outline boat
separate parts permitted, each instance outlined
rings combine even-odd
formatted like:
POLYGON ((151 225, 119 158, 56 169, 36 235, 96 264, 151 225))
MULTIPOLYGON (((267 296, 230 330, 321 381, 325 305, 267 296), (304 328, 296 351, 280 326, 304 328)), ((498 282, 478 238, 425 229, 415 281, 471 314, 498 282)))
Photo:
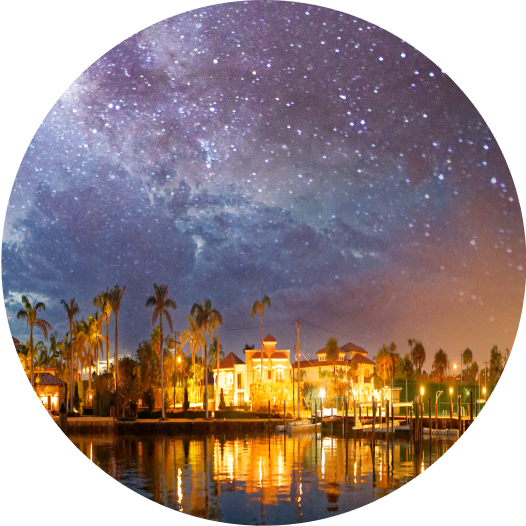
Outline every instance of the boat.
POLYGON ((314 423, 310 420, 302 420, 298 421, 289 422, 285 427, 286 432, 290 435, 293 435, 303 433, 309 433, 316 432, 321 430, 321 422, 314 423))

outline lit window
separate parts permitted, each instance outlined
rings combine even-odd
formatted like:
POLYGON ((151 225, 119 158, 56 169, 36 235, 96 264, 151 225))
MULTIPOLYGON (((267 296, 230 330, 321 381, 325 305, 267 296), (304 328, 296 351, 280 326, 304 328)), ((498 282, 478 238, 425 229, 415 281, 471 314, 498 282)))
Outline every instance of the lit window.
POLYGON ((283 380, 283 368, 281 367, 277 367, 276 370, 276 380, 283 380))

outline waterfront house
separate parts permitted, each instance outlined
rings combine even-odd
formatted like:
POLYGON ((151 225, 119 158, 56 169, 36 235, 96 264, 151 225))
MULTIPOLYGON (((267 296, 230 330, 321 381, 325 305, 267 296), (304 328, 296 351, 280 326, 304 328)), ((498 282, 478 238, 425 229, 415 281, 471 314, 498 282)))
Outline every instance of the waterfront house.
MULTIPOLYGON (((251 385, 260 383, 263 376, 263 383, 278 384, 291 380, 290 349, 276 349, 277 341, 270 333, 263 341, 263 353, 258 349, 245 349, 245 362, 232 352, 220 361, 218 385, 218 391, 222 388, 226 404, 235 406, 242 405, 249 402, 251 385)), ((214 369, 214 382, 218 371, 214 369)))
MULTIPOLYGON (((42 367, 34 367, 33 372, 35 384, 35 392, 42 404, 48 412, 54 411, 58 412, 60 405, 65 399, 65 385, 63 381, 58 379, 55 375, 57 369, 46 365, 42 367)), ((19 340, 11 336, 17 355, 21 365, 29 380, 30 370, 28 364, 27 356, 24 353, 23 347, 19 340)))
MULTIPOLYGON (((350 394, 356 400, 360 402, 368 401, 372 395, 374 387, 372 381, 372 377, 374 373, 375 363, 367 357, 367 351, 351 342, 350 342, 340 347, 338 358, 334 360, 328 360, 325 347, 317 352, 317 359, 313 360, 301 360, 299 365, 301 372, 301 380, 314 383, 324 382, 328 383, 331 375, 334 372, 349 384, 350 394)), ((296 371, 298 367, 297 362, 292 365, 292 369, 296 371)))

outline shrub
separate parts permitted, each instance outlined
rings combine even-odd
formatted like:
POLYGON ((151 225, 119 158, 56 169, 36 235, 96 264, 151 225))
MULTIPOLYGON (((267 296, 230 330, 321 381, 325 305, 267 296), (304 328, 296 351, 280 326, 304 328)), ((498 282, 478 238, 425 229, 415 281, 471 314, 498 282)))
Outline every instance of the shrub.
POLYGON ((226 405, 224 397, 223 389, 221 387, 220 396, 219 410, 223 412, 224 411, 226 410, 226 405))

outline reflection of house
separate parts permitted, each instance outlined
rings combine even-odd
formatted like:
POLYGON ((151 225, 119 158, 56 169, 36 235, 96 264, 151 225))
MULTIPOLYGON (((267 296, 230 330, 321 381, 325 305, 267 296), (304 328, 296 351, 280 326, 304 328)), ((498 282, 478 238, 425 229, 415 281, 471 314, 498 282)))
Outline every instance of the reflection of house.
MULTIPOLYGON (((355 399, 359 401, 367 401, 372 394, 373 389, 372 380, 372 376, 374 372, 375 363, 366 357, 367 353, 364 349, 350 342, 339 348, 339 357, 335 360, 327 360, 327 353, 325 347, 316 353, 318 358, 317 360, 306 360, 300 361, 301 376, 301 380, 309 382, 320 382, 329 377, 331 373, 335 372, 344 381, 348 381, 355 399)), ((297 369, 297 362, 292 365, 293 370, 297 369)))
MULTIPOLYGON (((248 402, 250 397, 250 384, 261 382, 261 369, 263 364, 263 383, 278 383, 291 380, 290 350, 276 349, 277 340, 269 334, 263 341, 263 361, 261 350, 257 349, 245 349, 246 364, 232 352, 220 361, 218 389, 222 388, 226 404, 241 405, 248 402)), ((218 374, 214 369, 214 377, 218 374)))

